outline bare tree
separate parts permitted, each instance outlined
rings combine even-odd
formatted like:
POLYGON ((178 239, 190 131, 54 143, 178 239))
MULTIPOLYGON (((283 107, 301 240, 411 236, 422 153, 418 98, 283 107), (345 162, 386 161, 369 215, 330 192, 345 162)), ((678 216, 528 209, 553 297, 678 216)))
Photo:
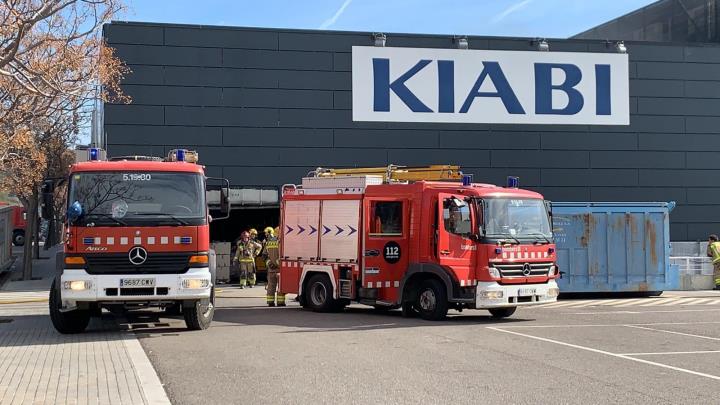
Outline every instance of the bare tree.
POLYGON ((122 0, 0 0, 0 173, 0 190, 15 193, 26 207, 28 214, 27 244, 24 254, 24 278, 31 278, 31 245, 37 242, 32 227, 37 224, 38 189, 53 163, 53 157, 64 152, 75 139, 79 129, 88 120, 90 107, 97 97, 103 101, 124 102, 131 101, 121 91, 120 82, 129 71, 102 40, 100 27, 123 9, 122 0))

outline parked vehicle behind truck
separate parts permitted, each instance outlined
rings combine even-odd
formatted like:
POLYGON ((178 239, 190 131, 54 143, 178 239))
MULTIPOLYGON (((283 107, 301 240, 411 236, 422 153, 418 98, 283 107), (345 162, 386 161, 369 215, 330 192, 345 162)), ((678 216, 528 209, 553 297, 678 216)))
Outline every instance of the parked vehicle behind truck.
POLYGON ((316 311, 336 311, 355 301, 382 309, 402 308, 404 316, 418 315, 427 320, 439 320, 445 317, 449 309, 486 309, 495 317, 510 317, 518 307, 553 302, 558 297, 556 255, 552 232, 550 204, 538 193, 518 188, 517 178, 512 178, 508 187, 474 183, 455 166, 435 166, 409 169, 392 166, 385 168, 336 170, 319 168, 299 186, 290 185, 283 187, 283 200, 281 208, 281 292, 299 294, 301 305, 316 311))
MULTIPOLYGON (((155 306, 182 313, 189 329, 206 329, 213 319, 215 272, 209 247, 209 224, 212 219, 206 202, 207 177, 202 166, 197 164, 197 154, 183 149, 172 150, 166 159, 134 156, 101 161, 98 149, 89 149, 90 161, 73 164, 70 169, 63 251, 58 258, 59 272, 51 287, 49 304, 52 323, 60 333, 76 333, 85 330, 91 316, 106 308, 117 311, 155 306)), ((227 180, 221 194, 225 214, 229 209, 227 202, 227 180)))
POLYGON ((12 205, 5 202, 0 202, 0 207, 9 206, 12 212, 11 214, 12 222, 12 241, 13 245, 18 246, 23 246, 25 242, 25 232, 26 222, 27 216, 26 211, 22 205, 12 205))

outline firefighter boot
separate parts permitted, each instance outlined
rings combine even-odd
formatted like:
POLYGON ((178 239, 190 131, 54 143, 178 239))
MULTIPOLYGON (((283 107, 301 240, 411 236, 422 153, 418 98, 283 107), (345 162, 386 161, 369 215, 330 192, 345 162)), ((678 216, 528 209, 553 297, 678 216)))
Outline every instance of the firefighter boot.
POLYGON ((247 283, 248 281, 248 286, 249 288, 253 288, 255 286, 256 282, 256 276, 255 272, 251 272, 253 273, 249 273, 247 283))
MULTIPOLYGON (((270 307, 274 307, 275 305, 275 299, 274 294, 267 294, 266 297, 266 301, 268 306, 270 307)), ((278 301, 278 305, 280 304, 278 301)))
POLYGON ((277 305, 278 307, 282 307, 286 306, 285 299, 285 294, 278 293, 277 296, 277 305))

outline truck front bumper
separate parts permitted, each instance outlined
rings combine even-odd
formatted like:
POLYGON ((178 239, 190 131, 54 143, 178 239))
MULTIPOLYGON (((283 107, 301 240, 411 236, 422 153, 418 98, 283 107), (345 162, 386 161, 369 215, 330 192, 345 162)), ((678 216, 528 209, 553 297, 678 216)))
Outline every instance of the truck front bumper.
POLYGON ((114 274, 92 275, 81 269, 67 269, 63 271, 59 286, 64 306, 73 306, 78 302, 144 302, 167 301, 198 300, 211 297, 212 280, 209 268, 204 268, 192 268, 182 274, 114 274), (142 288, 132 287, 120 287, 121 279, 155 279, 155 286, 142 288), (199 286, 205 286, 200 288, 187 288, 199 286))
POLYGON ((538 284, 504 285, 493 282, 479 282, 476 291, 476 309, 483 309, 509 307, 526 306, 555 302, 559 293, 559 289, 555 280, 550 280, 548 283, 538 284))

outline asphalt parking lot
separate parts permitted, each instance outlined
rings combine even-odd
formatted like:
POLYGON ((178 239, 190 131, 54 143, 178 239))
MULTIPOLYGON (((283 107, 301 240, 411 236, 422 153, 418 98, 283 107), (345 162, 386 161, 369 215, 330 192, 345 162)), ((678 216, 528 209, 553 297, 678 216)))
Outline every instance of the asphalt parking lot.
POLYGON ((667 293, 661 298, 568 300, 540 308, 519 310, 512 318, 502 321, 491 319, 484 310, 453 313, 444 323, 402 318, 398 310, 382 313, 363 306, 350 307, 345 313, 323 314, 301 310, 295 303, 286 308, 265 308, 262 286, 248 291, 227 287, 219 293, 218 306, 211 329, 201 332, 187 332, 180 318, 163 318, 151 313, 129 319, 174 404, 243 402, 257 404, 300 403, 522 403, 715 403, 720 376, 720 295, 713 292, 691 293, 667 293))

